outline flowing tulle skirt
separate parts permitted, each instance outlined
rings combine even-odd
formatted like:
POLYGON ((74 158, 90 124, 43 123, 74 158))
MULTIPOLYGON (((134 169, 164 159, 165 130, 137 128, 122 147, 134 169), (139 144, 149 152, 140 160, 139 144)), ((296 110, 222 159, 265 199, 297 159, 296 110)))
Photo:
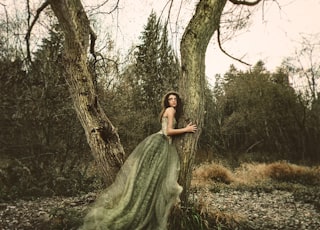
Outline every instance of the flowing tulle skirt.
POLYGON ((126 161, 119 172, 114 183, 101 194, 85 218, 84 224, 80 229, 129 230, 149 230, 166 229, 167 221, 171 207, 178 201, 182 188, 177 182, 179 169, 179 158, 174 145, 170 144, 166 136, 160 133, 156 133, 148 137, 139 144, 131 154, 126 161))

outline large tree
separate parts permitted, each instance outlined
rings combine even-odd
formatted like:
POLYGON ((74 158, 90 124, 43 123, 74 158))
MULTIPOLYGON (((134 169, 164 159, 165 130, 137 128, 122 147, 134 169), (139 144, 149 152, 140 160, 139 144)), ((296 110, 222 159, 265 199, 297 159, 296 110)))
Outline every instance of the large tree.
POLYGON ((115 128, 104 112, 98 100, 95 83, 95 81, 90 71, 88 63, 88 51, 90 47, 92 55, 95 55, 94 50, 95 35, 90 26, 90 23, 84 10, 80 0, 73 1, 61 0, 48 1, 44 4, 49 4, 54 12, 65 35, 64 59, 65 67, 65 76, 69 86, 70 91, 74 104, 75 109, 79 119, 85 131, 86 137, 93 154, 102 172, 107 184, 109 184, 114 180, 115 176, 122 164, 124 159, 124 151, 117 132, 115 128))
MULTIPOLYGON (((198 132, 194 135, 189 134, 185 135, 177 141, 177 145, 181 160, 180 184, 185 188, 181 196, 182 202, 186 204, 188 200, 188 189, 190 186, 193 166, 198 140, 201 134, 203 124, 205 109, 205 58, 207 47, 214 33, 217 32, 220 47, 221 47, 219 35, 220 35, 220 21, 224 9, 228 1, 226 0, 200 0, 196 6, 195 12, 184 32, 180 45, 181 61, 181 74, 179 90, 182 94, 185 104, 184 108, 183 123, 179 125, 184 125, 191 121, 196 123, 198 127, 198 132)), ((261 0, 250 1, 236 0, 228 0, 237 5, 245 5, 252 6, 258 4, 261 0)))
MULTIPOLYGON (((208 44, 214 32, 219 29, 221 15, 227 0, 203 0, 198 3, 195 14, 189 23, 182 38, 180 51, 181 53, 181 63, 182 73, 180 81, 180 91, 184 100, 184 113, 182 126, 191 121, 196 123, 198 127, 198 132, 194 135, 188 134, 178 140, 178 144, 177 144, 181 160, 181 165, 180 184, 185 188, 189 188, 191 180, 193 160, 194 161, 197 142, 201 133, 204 115, 204 108, 205 77, 205 55, 208 44)), ((187 202, 188 190, 184 190, 181 197, 183 202, 187 202)))

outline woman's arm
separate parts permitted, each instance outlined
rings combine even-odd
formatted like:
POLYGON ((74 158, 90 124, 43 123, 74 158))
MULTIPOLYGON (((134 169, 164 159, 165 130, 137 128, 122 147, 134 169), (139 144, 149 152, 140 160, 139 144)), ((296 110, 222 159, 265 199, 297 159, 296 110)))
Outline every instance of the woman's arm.
POLYGON ((185 127, 184 128, 176 129, 172 128, 173 126, 175 111, 175 109, 171 107, 168 107, 165 112, 163 116, 167 117, 168 119, 167 130, 167 134, 168 136, 177 135, 185 133, 194 133, 197 129, 196 125, 191 122, 185 127))

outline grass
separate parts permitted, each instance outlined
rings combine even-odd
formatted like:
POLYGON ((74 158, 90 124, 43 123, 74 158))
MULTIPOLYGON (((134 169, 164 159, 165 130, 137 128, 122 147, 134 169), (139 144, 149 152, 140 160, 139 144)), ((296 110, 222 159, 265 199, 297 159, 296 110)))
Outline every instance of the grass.
POLYGON ((198 166, 193 172, 192 185, 194 187, 210 185, 212 183, 219 182, 227 184, 235 183, 237 184, 254 185, 258 183, 274 181, 275 182, 283 182, 298 183, 306 185, 320 185, 320 167, 310 167, 293 164, 283 161, 268 164, 264 163, 243 163, 237 169, 232 170, 223 165, 216 163, 206 163, 198 166))
POLYGON ((210 181, 223 182, 221 183, 229 184, 235 181, 235 178, 233 174, 229 169, 222 165, 215 163, 211 163, 209 164, 203 164, 196 168, 193 173, 192 185, 201 184, 205 185, 210 181))
POLYGON ((223 212, 217 209, 210 209, 207 205, 207 203, 201 203, 201 201, 197 203, 191 203, 188 208, 184 207, 175 207, 172 212, 169 219, 169 224, 168 229, 171 230, 209 230, 232 230, 236 229, 241 230, 247 230, 254 229, 249 225, 244 217, 236 213, 231 213, 223 212))

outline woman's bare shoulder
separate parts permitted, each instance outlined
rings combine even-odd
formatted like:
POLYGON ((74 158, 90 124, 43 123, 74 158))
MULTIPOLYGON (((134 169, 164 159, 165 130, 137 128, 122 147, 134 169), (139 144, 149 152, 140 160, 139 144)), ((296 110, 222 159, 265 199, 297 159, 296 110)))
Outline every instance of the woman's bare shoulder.
POLYGON ((175 109, 173 107, 170 107, 166 108, 166 111, 175 112, 175 109))
POLYGON ((169 117, 167 116, 170 115, 175 114, 175 109, 173 107, 170 107, 166 108, 166 109, 163 116, 165 117, 169 117))

